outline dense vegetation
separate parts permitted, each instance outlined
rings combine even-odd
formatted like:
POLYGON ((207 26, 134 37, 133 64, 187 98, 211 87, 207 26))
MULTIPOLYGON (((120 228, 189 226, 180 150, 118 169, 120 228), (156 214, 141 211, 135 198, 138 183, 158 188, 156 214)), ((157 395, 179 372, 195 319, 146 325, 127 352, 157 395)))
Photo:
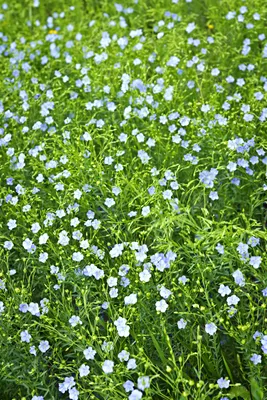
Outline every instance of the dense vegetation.
POLYGON ((120 4, 107 0, 11 0, 1 5, 0 20, 0 121, 0 394, 1 400, 105 399, 190 400, 267 400, 266 363, 267 346, 266 307, 267 292, 266 253, 267 78, 267 40, 266 35, 267 3, 263 0, 119 0, 120 4))

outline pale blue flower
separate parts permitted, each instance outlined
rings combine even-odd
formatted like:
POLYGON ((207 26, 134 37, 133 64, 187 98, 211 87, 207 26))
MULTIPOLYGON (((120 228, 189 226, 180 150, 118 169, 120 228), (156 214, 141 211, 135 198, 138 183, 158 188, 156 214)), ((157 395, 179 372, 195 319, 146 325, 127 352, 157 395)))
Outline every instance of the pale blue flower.
POLYGON ((50 345, 48 341, 47 340, 44 340, 40 341, 40 343, 38 347, 41 352, 44 353, 50 348, 50 345))
POLYGON ((254 353, 251 357, 250 359, 253 363, 255 365, 260 364, 262 361, 262 356, 254 353))
POLYGON ((205 330, 208 334, 212 336, 216 333, 217 329, 217 326, 213 323, 212 322, 205 325, 205 330))
POLYGON ((228 380, 225 378, 221 378, 217 380, 217 383, 220 389, 227 388, 225 389, 229 388, 230 382, 230 380, 228 380))

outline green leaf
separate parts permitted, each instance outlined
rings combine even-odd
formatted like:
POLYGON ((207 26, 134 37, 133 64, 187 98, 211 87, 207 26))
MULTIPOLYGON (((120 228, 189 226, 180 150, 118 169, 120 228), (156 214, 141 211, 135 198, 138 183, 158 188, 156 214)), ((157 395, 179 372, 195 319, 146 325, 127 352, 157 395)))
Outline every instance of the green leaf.
POLYGON ((222 351, 221 352, 222 358, 226 369, 228 374, 230 378, 232 383, 234 382, 234 379, 229 366, 226 360, 222 351))
POLYGON ((252 399, 255 400, 263 400, 264 396, 263 398, 264 394, 262 388, 260 386, 259 382, 254 378, 252 378, 251 381, 251 389, 252 399))
POLYGON ((252 400, 249 391, 243 386, 236 386, 231 389, 229 394, 227 395, 230 399, 234 399, 240 397, 244 400, 252 400))

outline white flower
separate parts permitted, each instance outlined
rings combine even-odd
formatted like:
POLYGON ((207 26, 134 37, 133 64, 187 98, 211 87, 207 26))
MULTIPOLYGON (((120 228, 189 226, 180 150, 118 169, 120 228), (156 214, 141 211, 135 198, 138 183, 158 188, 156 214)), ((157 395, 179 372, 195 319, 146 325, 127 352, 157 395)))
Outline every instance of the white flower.
POLYGON ((21 338, 21 342, 24 342, 29 343, 32 337, 26 329, 24 332, 23 330, 20 334, 21 338))
POLYGON ((142 390, 144 391, 145 389, 150 387, 150 380, 149 376, 142 376, 138 378, 137 385, 138 389, 142 390))
POLYGON ((29 349, 30 354, 34 355, 35 357, 37 354, 35 346, 30 346, 30 351, 29 349))
POLYGON ((0 315, 4 312, 5 308, 4 304, 1 300, 0 302, 0 315))
POLYGON ((70 400, 78 400, 79 392, 74 386, 73 388, 69 389, 69 396, 70 400))
POLYGON ((36 316, 40 316, 40 312, 38 303, 35 303, 31 302, 28 307, 28 310, 32 315, 36 316))
POLYGON ((23 241, 22 245, 23 244, 24 249, 28 251, 31 250, 33 243, 29 238, 27 238, 23 241))
POLYGON ((75 261, 79 262, 83 260, 84 256, 83 257, 82 253, 78 252, 74 252, 72 256, 72 260, 75 261))
POLYGON ((163 299, 161 300, 156 302, 156 310, 163 313, 164 312, 167 310, 168 306, 167 302, 163 299))
POLYGON ((71 375, 71 377, 66 377, 64 380, 64 382, 59 384, 59 390, 61 393, 65 393, 66 391, 71 389, 76 384, 74 379, 71 375))
POLYGON ((87 239, 86 240, 82 240, 80 243, 80 247, 83 249, 87 249, 89 247, 89 243, 87 239))
POLYGON ((124 248, 124 247, 123 243, 119 243, 121 244, 116 244, 110 251, 109 253, 112 258, 114 258, 118 257, 123 254, 122 253, 124 248))
POLYGON ((12 219, 10 219, 7 224, 7 225, 10 231, 11 230, 12 230, 17 227, 17 225, 16 220, 12 219))
POLYGON ((82 322, 79 316, 77 316, 73 315, 69 320, 70 325, 73 327, 77 326, 78 324, 82 325, 82 322))
POLYGON ((181 319, 177 322, 178 328, 179 329, 185 329, 185 328, 187 324, 187 323, 183 318, 181 319))
POLYGON ((129 359, 128 363, 127 364, 127 368, 128 370, 135 369, 137 367, 136 362, 136 360, 134 359, 129 359))
POLYGON ((126 392, 130 392, 134 390, 134 383, 132 381, 128 380, 123 384, 123 386, 126 392))
POLYGON ((107 283, 109 287, 112 287, 117 286, 117 281, 119 280, 115 277, 110 277, 107 279, 107 283))
POLYGON ((46 244, 47 241, 49 237, 47 233, 45 233, 39 237, 39 242, 40 246, 42 244, 46 244))
POLYGON ((167 63, 166 64, 167 66, 176 67, 180 61, 180 59, 179 58, 175 56, 171 56, 167 63))
POLYGON ((188 33, 191 33, 196 27, 195 23, 193 22, 192 22, 188 24, 186 28, 186 32, 188 33))
POLYGON ((69 240, 70 240, 67 235, 68 235, 67 231, 64 230, 60 232, 59 237, 58 243, 62 245, 63 246, 67 246, 69 244, 69 240))
POLYGON ((112 373, 113 371, 114 366, 114 362, 110 360, 105 360, 102 366, 102 370, 107 374, 112 373))
POLYGON ((210 111, 210 106, 207 104, 203 104, 201 108, 201 111, 205 113, 209 111, 210 111))
POLYGON ((41 228, 39 223, 33 223, 31 227, 31 231, 35 234, 35 233, 39 233, 38 232, 41 228))
POLYGON ((105 202, 104 203, 108 208, 112 207, 115 203, 115 200, 112 198, 106 198, 105 202))
POLYGON ((96 352, 92 347, 90 347, 86 348, 83 352, 84 356, 85 356, 86 360, 93 360, 95 356, 96 352))
POLYGON ((205 330, 208 334, 212 336, 213 335, 215 334, 217 330, 217 326, 213 323, 212 322, 205 325, 205 330))
POLYGON ((146 206, 142 208, 142 212, 141 212, 144 217, 147 217, 145 216, 149 215, 150 211, 150 207, 148 206, 146 206))
POLYGON ((128 398, 130 400, 139 400, 141 399, 143 394, 142 393, 142 392, 136 389, 135 390, 134 389, 128 398))
POLYGON ((42 253, 39 255, 39 261, 43 263, 45 263, 47 261, 48 257, 48 253, 46 252, 42 253))
POLYGON ((227 303, 229 306, 232 305, 237 305, 240 300, 240 298, 238 296, 234 295, 231 296, 227 298, 227 303))
POLYGON ((139 273, 139 277, 141 282, 147 282, 149 281, 151 277, 151 273, 147 270, 145 270, 139 273))
POLYGON ((118 289, 116 288, 112 288, 109 292, 110 297, 113 298, 117 298, 118 296, 118 289))
POLYGON ((168 190, 163 191, 162 194, 164 199, 171 200, 173 193, 172 191, 168 189, 168 190))
POLYGON ((114 320, 114 325, 116 326, 118 333, 119 336, 124 337, 128 337, 129 335, 130 328, 129 325, 125 324, 127 323, 127 320, 125 318, 119 317, 115 322, 114 320))
POLYGON ((44 341, 40 341, 40 343, 38 347, 41 352, 44 353, 50 348, 49 342, 46 340, 42 340, 44 341))
POLYGON ((79 200, 80 199, 82 195, 82 190, 81 192, 78 188, 74 193, 74 198, 79 200))
POLYGON ((90 369, 88 365, 82 364, 80 368, 79 367, 79 371, 80 377, 82 377, 86 376, 90 373, 90 369))
POLYGON ((131 305, 136 304, 137 300, 137 295, 133 293, 128 296, 125 296, 124 301, 125 305, 131 305))
POLYGON ((220 389, 226 388, 225 389, 229 388, 230 382, 231 381, 223 378, 221 378, 217 380, 217 383, 220 389))
POLYGON ((172 293, 171 291, 163 286, 162 286, 160 290, 160 293, 161 297, 165 298, 163 299, 168 299, 169 297, 172 293))
POLYGON ((121 362, 124 361, 128 361, 129 359, 130 353, 125 350, 122 350, 118 355, 118 357, 121 362))
POLYGON ((78 218, 76 217, 72 219, 71 218, 70 224, 71 226, 76 227, 78 226, 80 222, 78 218))
POLYGON ((229 287, 222 284, 221 284, 218 290, 218 292, 223 298, 225 295, 229 295, 231 293, 231 289, 229 287))
POLYGON ((149 155, 143 150, 139 150, 138 152, 138 156, 143 164, 147 164, 151 157, 149 157, 149 155))

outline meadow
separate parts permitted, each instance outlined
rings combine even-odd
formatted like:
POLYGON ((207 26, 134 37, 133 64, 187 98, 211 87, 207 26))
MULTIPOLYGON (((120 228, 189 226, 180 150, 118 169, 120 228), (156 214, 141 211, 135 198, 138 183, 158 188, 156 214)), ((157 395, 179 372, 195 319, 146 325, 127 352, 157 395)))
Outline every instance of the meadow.
POLYGON ((267 400, 267 290, 266 257, 267 197, 267 3, 263 0, 120 0, 115 2, 107 0, 5 0, 0 6, 0 400, 231 400, 267 400))

